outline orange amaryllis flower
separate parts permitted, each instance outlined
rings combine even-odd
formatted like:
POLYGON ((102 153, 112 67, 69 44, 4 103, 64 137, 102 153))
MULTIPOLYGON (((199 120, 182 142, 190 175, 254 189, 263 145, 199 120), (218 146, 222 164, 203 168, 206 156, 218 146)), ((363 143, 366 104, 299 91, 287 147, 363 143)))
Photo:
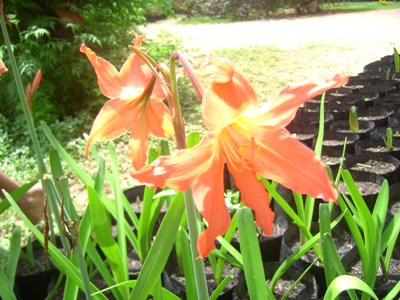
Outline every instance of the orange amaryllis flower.
POLYGON ((8 70, 3 61, 0 59, 0 75, 1 75, 7 72, 8 70))
MULTIPOLYGON (((112 64, 97 55, 82 43, 80 50, 85 53, 95 70, 101 92, 110 99, 103 107, 96 118, 93 125, 86 146, 85 153, 86 157, 93 141, 105 141, 114 139, 118 137, 129 130, 131 130, 129 144, 130 155, 134 169, 140 169, 146 163, 147 157, 147 142, 149 133, 161 137, 173 137, 173 126, 170 111, 163 102, 165 95, 159 81, 153 74, 150 68, 141 57, 134 54, 130 55, 119 72, 112 64)), ((136 41, 139 45, 141 39, 136 41)))
POLYGON ((274 180, 299 193, 330 200, 336 201, 337 193, 327 174, 324 166, 316 156, 314 152, 293 137, 285 128, 293 119, 298 108, 301 104, 323 92, 346 82, 346 78, 337 76, 327 81, 291 85, 282 90, 278 98, 258 108, 255 92, 248 82, 237 72, 229 62, 215 60, 214 64, 224 78, 213 82, 203 99, 203 116, 208 133, 198 145, 190 149, 180 150, 173 156, 163 156, 138 171, 130 172, 134 178, 151 186, 158 187, 170 186, 178 190, 183 191, 192 187, 196 206, 209 225, 200 235, 197 246, 201 257, 207 256, 215 247, 214 242, 217 237, 225 233, 230 223, 230 217, 224 202, 223 169, 225 163, 234 178, 244 204, 254 210, 256 222, 267 235, 272 233, 274 214, 269 206, 269 196, 261 182, 257 179, 257 175, 274 180))

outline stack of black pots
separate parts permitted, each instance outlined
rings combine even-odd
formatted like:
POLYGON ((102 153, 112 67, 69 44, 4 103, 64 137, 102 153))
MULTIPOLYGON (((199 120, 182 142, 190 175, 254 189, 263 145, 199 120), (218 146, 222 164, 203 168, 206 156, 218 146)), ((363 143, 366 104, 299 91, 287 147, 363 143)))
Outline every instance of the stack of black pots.
MULTIPOLYGON (((372 211, 381 186, 384 180, 388 181, 390 189, 389 193, 390 197, 388 214, 389 220, 399 211, 400 203, 400 186, 399 182, 400 166, 400 73, 395 72, 394 55, 388 55, 364 67, 364 71, 356 76, 351 76, 346 85, 327 91, 324 97, 324 135, 321 159, 330 169, 335 178, 343 156, 343 168, 349 170, 360 192, 371 211, 372 211), (349 120, 350 109, 356 109, 358 120, 358 131, 354 132, 350 129, 349 120), (392 133, 392 146, 388 142, 388 127, 392 133)), ((321 99, 322 95, 305 103, 298 111, 293 121, 287 128, 294 136, 310 148, 314 149, 318 133, 321 99)), ((318 280, 318 274, 311 272, 317 279, 319 287, 319 298, 324 292, 327 286, 323 286, 324 279, 318 280)), ((393 259, 397 261, 400 259, 400 250, 397 245, 393 259)), ((343 183, 338 186, 338 190, 346 195, 347 191, 343 183)), ((338 227, 336 232, 339 236, 349 233, 338 227)), ((397 281, 400 274, 395 274, 397 281)), ((350 250, 349 254, 358 252, 350 250)), ((285 232, 284 240, 288 238, 285 232)), ((353 260, 353 255, 347 256, 353 260)), ((318 215, 313 219, 318 220, 318 215)))
MULTIPOLYGON (((378 190, 383 180, 387 179, 392 189, 398 185, 400 169, 400 74, 395 72, 394 57, 390 55, 382 58, 378 61, 369 64, 364 67, 364 72, 350 78, 346 85, 327 91, 324 98, 325 120, 325 129, 322 154, 322 160, 331 170, 334 175, 337 173, 345 142, 346 144, 343 167, 350 170, 355 182, 369 182, 368 188, 360 187, 360 192, 368 200, 371 187, 375 186, 378 190), (359 130, 355 132, 350 130, 349 115, 351 107, 356 108, 359 130), (387 144, 388 139, 387 134, 389 127, 392 132, 392 143, 391 147, 387 144)), ((288 125, 288 130, 309 147, 314 148, 318 130, 321 95, 304 104, 298 111, 292 123, 288 125)), ((374 199, 376 195, 372 193, 371 198, 374 199)))

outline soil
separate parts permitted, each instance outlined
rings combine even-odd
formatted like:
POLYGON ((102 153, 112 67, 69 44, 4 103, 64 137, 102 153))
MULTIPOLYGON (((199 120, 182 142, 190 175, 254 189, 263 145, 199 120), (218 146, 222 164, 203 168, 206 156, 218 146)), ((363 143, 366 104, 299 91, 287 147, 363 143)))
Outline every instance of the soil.
POLYGON ((382 161, 372 160, 372 159, 365 162, 356 164, 349 169, 354 170, 370 172, 372 170, 374 171, 373 172, 379 175, 383 175, 393 171, 395 170, 395 166, 393 164, 382 161))

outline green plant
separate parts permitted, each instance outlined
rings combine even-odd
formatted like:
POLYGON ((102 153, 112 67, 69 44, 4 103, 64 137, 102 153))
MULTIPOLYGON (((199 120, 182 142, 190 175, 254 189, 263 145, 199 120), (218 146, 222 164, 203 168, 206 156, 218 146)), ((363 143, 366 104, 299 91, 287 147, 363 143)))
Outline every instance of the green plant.
POLYGON ((394 61, 395 71, 396 73, 400 73, 400 57, 398 52, 396 47, 395 49, 394 47, 394 55, 393 53, 394 61))
POLYGON ((351 106, 349 114, 349 127, 352 132, 357 133, 359 132, 359 125, 358 120, 357 109, 355 106, 351 106))
MULTIPOLYGON (((145 8, 152 5, 165 7, 164 1, 154 0, 129 1, 125 0, 116 2, 111 0, 93 1, 77 1, 58 0, 39 4, 33 0, 26 0, 20 1, 12 0, 4 2, 4 10, 7 14, 10 27, 10 38, 20 75, 23 83, 28 83, 40 67, 43 71, 43 81, 40 88, 40 92, 35 95, 32 101, 35 123, 39 120, 44 120, 50 123, 57 119, 61 119, 66 115, 74 115, 83 109, 94 110, 99 104, 98 99, 99 93, 95 90, 96 78, 88 71, 90 67, 85 60, 79 53, 79 45, 84 42, 91 45, 94 49, 108 55, 115 62, 121 55, 119 44, 129 44, 133 36, 122 34, 145 22, 145 8)), ((0 112, 10 118, 15 119, 17 115, 21 113, 21 107, 15 111, 17 93, 13 81, 12 74, 7 74, 0 79, 0 87, 2 91, 0 98, 2 105, 0 112)), ((10 62, 4 43, 0 48, 0 57, 8 66, 10 62)), ((124 55, 129 54, 126 48, 124 55)))
POLYGON ((388 150, 392 150, 393 148, 393 132, 391 127, 388 127, 386 130, 386 140, 384 137, 384 142, 386 147, 388 150))
MULTIPOLYGON (((324 238, 322 242, 324 261, 330 267, 326 269, 328 290, 324 299, 333 299, 343 290, 359 289, 363 291, 362 299, 368 299, 370 295, 377 299, 376 295, 371 291, 374 287, 379 267, 380 265, 386 277, 388 274, 388 270, 394 247, 396 243, 400 230, 400 213, 396 214, 385 228, 385 223, 387 216, 387 211, 389 200, 389 188, 386 180, 382 185, 373 210, 371 213, 359 192, 354 181, 349 172, 345 170, 341 173, 345 184, 351 196, 351 201, 346 195, 341 195, 338 200, 346 222, 355 241, 362 264, 362 283, 360 280, 347 277, 340 277, 340 279, 333 279, 337 276, 347 276, 343 266, 339 259, 330 233, 329 222, 329 213, 325 213, 325 218, 321 220, 321 234, 324 238), (341 287, 339 285, 345 278, 350 280, 348 284, 341 287)), ((400 284, 397 284, 385 299, 393 299, 393 296, 397 294, 400 288, 400 284)), ((351 290, 349 294, 352 299, 357 299, 355 294, 351 290)))

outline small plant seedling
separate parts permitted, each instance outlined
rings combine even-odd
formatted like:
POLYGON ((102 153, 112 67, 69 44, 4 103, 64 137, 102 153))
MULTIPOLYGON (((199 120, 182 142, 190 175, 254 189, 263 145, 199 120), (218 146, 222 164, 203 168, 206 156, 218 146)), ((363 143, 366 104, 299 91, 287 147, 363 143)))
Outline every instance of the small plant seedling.
POLYGON ((356 106, 351 106, 349 114, 349 127, 352 132, 357 133, 359 132, 359 126, 358 119, 357 110, 356 106))
POLYGON ((391 128, 389 126, 386 130, 386 140, 384 137, 384 141, 387 149, 389 150, 393 149, 393 133, 391 128))
POLYGON ((396 48, 394 48, 394 55, 393 53, 394 59, 395 71, 396 73, 400 73, 400 57, 398 52, 396 48))

